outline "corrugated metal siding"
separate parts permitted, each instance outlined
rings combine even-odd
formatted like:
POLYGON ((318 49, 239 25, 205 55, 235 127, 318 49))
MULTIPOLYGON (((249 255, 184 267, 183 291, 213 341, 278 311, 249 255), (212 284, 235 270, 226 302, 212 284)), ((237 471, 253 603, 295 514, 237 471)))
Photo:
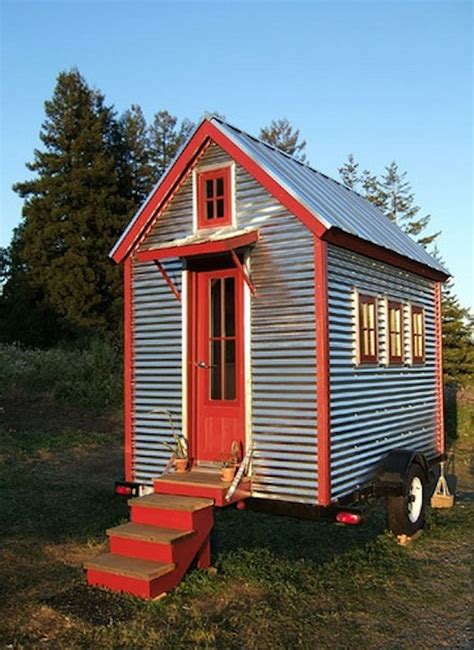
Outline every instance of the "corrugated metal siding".
MULTIPOLYGON (((330 245, 328 249, 329 331, 330 345, 331 433, 332 499, 349 493, 370 478, 374 467, 381 457, 392 449, 405 447, 423 451, 429 456, 436 454, 435 339, 434 284, 418 276, 330 245), (388 297, 408 305, 410 301, 425 307, 426 341, 426 363, 419 366, 356 366, 354 362, 356 334, 356 299, 354 288, 379 297, 379 353, 382 360, 386 358, 385 341, 385 305, 382 298, 388 297)), ((409 352, 409 318, 405 317, 405 348, 409 352)))
MULTIPOLYGON (((134 369, 134 384, 133 397, 134 411, 133 460, 132 464, 135 481, 148 482, 161 473, 171 454, 160 442, 171 439, 171 431, 168 417, 163 413, 150 413, 153 408, 165 408, 171 412, 177 431, 181 431, 181 385, 182 381, 181 372, 182 353, 181 346, 181 304, 172 293, 153 263, 134 262, 134 293, 133 308, 134 330, 133 339, 134 369)), ((166 263, 165 268, 179 289, 181 288, 181 261, 175 260, 166 263)))
MULTIPOLYGON (((236 165, 236 198, 237 228, 260 227, 261 237, 251 256, 251 272, 259 296, 252 300, 251 318, 252 412, 252 432, 255 448, 253 468, 256 495, 315 503, 317 495, 316 377, 315 365, 314 268, 312 235, 252 178, 245 170, 236 165)), ((135 317, 137 332, 136 350, 141 345, 141 361, 136 361, 136 404, 137 410, 135 463, 137 479, 149 478, 159 473, 168 453, 158 443, 159 436, 168 436, 169 429, 164 419, 146 413, 152 402, 170 408, 178 414, 177 421, 179 426, 181 409, 181 316, 179 304, 164 283, 154 265, 142 264, 136 280, 137 291, 148 289, 146 301, 137 294, 135 317), (167 357, 160 361, 163 351, 167 357)), ((192 234, 192 182, 190 176, 151 230, 142 246, 147 247, 192 234)), ((201 157, 199 165, 223 164, 229 161, 227 154, 212 144, 201 157)))

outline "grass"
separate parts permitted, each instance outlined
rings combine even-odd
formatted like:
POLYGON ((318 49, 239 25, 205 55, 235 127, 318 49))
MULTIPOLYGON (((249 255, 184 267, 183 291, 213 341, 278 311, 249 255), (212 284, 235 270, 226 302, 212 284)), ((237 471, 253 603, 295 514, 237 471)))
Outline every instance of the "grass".
POLYGON ((36 395, 47 395, 59 404, 81 407, 98 411, 120 407, 122 399, 122 363, 120 350, 104 339, 94 339, 84 349, 64 348, 59 347, 46 350, 23 349, 14 345, 0 345, 0 391, 6 399, 19 400, 36 395))
POLYGON ((69 417, 69 431, 58 435, 64 414, 58 406, 51 406, 39 430, 0 430, 0 594, 0 647, 18 648, 45 646, 61 648, 320 648, 469 648, 469 547, 472 540, 472 485, 469 478, 470 431, 462 429, 453 448, 461 489, 455 509, 430 512, 425 533, 408 547, 400 548, 386 530, 381 505, 372 505, 367 525, 354 528, 280 518, 231 508, 217 512, 215 562, 217 575, 194 570, 178 588, 161 601, 150 602, 86 587, 81 563, 105 548, 104 529, 127 519, 126 503, 112 494, 113 479, 121 476, 122 451, 116 442, 117 430, 103 419, 69 417))

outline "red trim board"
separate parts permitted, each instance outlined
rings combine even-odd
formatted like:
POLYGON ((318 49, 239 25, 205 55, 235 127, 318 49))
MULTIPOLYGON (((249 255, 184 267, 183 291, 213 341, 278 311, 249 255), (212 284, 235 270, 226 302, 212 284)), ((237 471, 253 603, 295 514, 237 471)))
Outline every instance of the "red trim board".
POLYGON ((328 299, 327 280, 327 246, 326 241, 314 236, 315 294, 316 347, 317 397, 317 444, 318 466, 318 503, 322 506, 329 506, 331 499, 330 437, 330 400, 329 355, 328 299))
POLYGON ((442 282, 435 285, 435 354, 436 380, 437 416, 437 447, 440 454, 444 454, 445 450, 444 410, 443 373, 442 346, 442 298, 441 294, 442 286, 442 282))
POLYGON ((344 232, 332 226, 323 236, 323 240, 346 249, 377 260, 436 281, 445 281, 449 276, 442 272, 415 261, 409 259, 393 251, 389 250, 350 234, 344 232))
POLYGON ((133 383, 134 379, 133 374, 133 259, 130 257, 125 260, 124 267, 124 321, 123 325, 124 349, 124 431, 125 435, 124 446, 125 470, 125 480, 129 481, 133 480, 132 474, 133 432, 133 383))

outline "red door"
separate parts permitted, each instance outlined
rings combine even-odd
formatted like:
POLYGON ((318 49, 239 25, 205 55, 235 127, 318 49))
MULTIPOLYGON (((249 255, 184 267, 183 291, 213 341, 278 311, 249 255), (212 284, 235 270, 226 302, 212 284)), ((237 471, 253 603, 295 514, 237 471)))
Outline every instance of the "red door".
POLYGON ((233 441, 239 442, 243 454, 245 450, 245 403, 243 325, 243 289, 242 278, 237 269, 232 269, 196 272, 196 298, 190 320, 190 325, 195 336, 194 373, 194 403, 192 410, 195 418, 192 454, 197 461, 218 461, 224 454, 230 454, 233 441))

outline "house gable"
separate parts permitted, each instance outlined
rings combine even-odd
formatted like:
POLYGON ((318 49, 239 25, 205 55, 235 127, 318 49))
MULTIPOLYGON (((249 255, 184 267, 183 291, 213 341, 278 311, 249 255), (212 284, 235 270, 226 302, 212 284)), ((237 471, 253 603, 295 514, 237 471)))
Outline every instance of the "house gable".
POLYGON ((191 176, 190 171, 202 153, 211 143, 215 143, 233 160, 240 165, 252 176, 274 197, 303 223, 316 235, 320 236, 327 230, 327 226, 320 221, 269 173, 261 168, 258 164, 210 121, 204 120, 140 209, 135 217, 130 223, 111 252, 112 259, 118 263, 122 262, 143 240, 155 219, 159 216, 179 187, 189 182, 191 176))

